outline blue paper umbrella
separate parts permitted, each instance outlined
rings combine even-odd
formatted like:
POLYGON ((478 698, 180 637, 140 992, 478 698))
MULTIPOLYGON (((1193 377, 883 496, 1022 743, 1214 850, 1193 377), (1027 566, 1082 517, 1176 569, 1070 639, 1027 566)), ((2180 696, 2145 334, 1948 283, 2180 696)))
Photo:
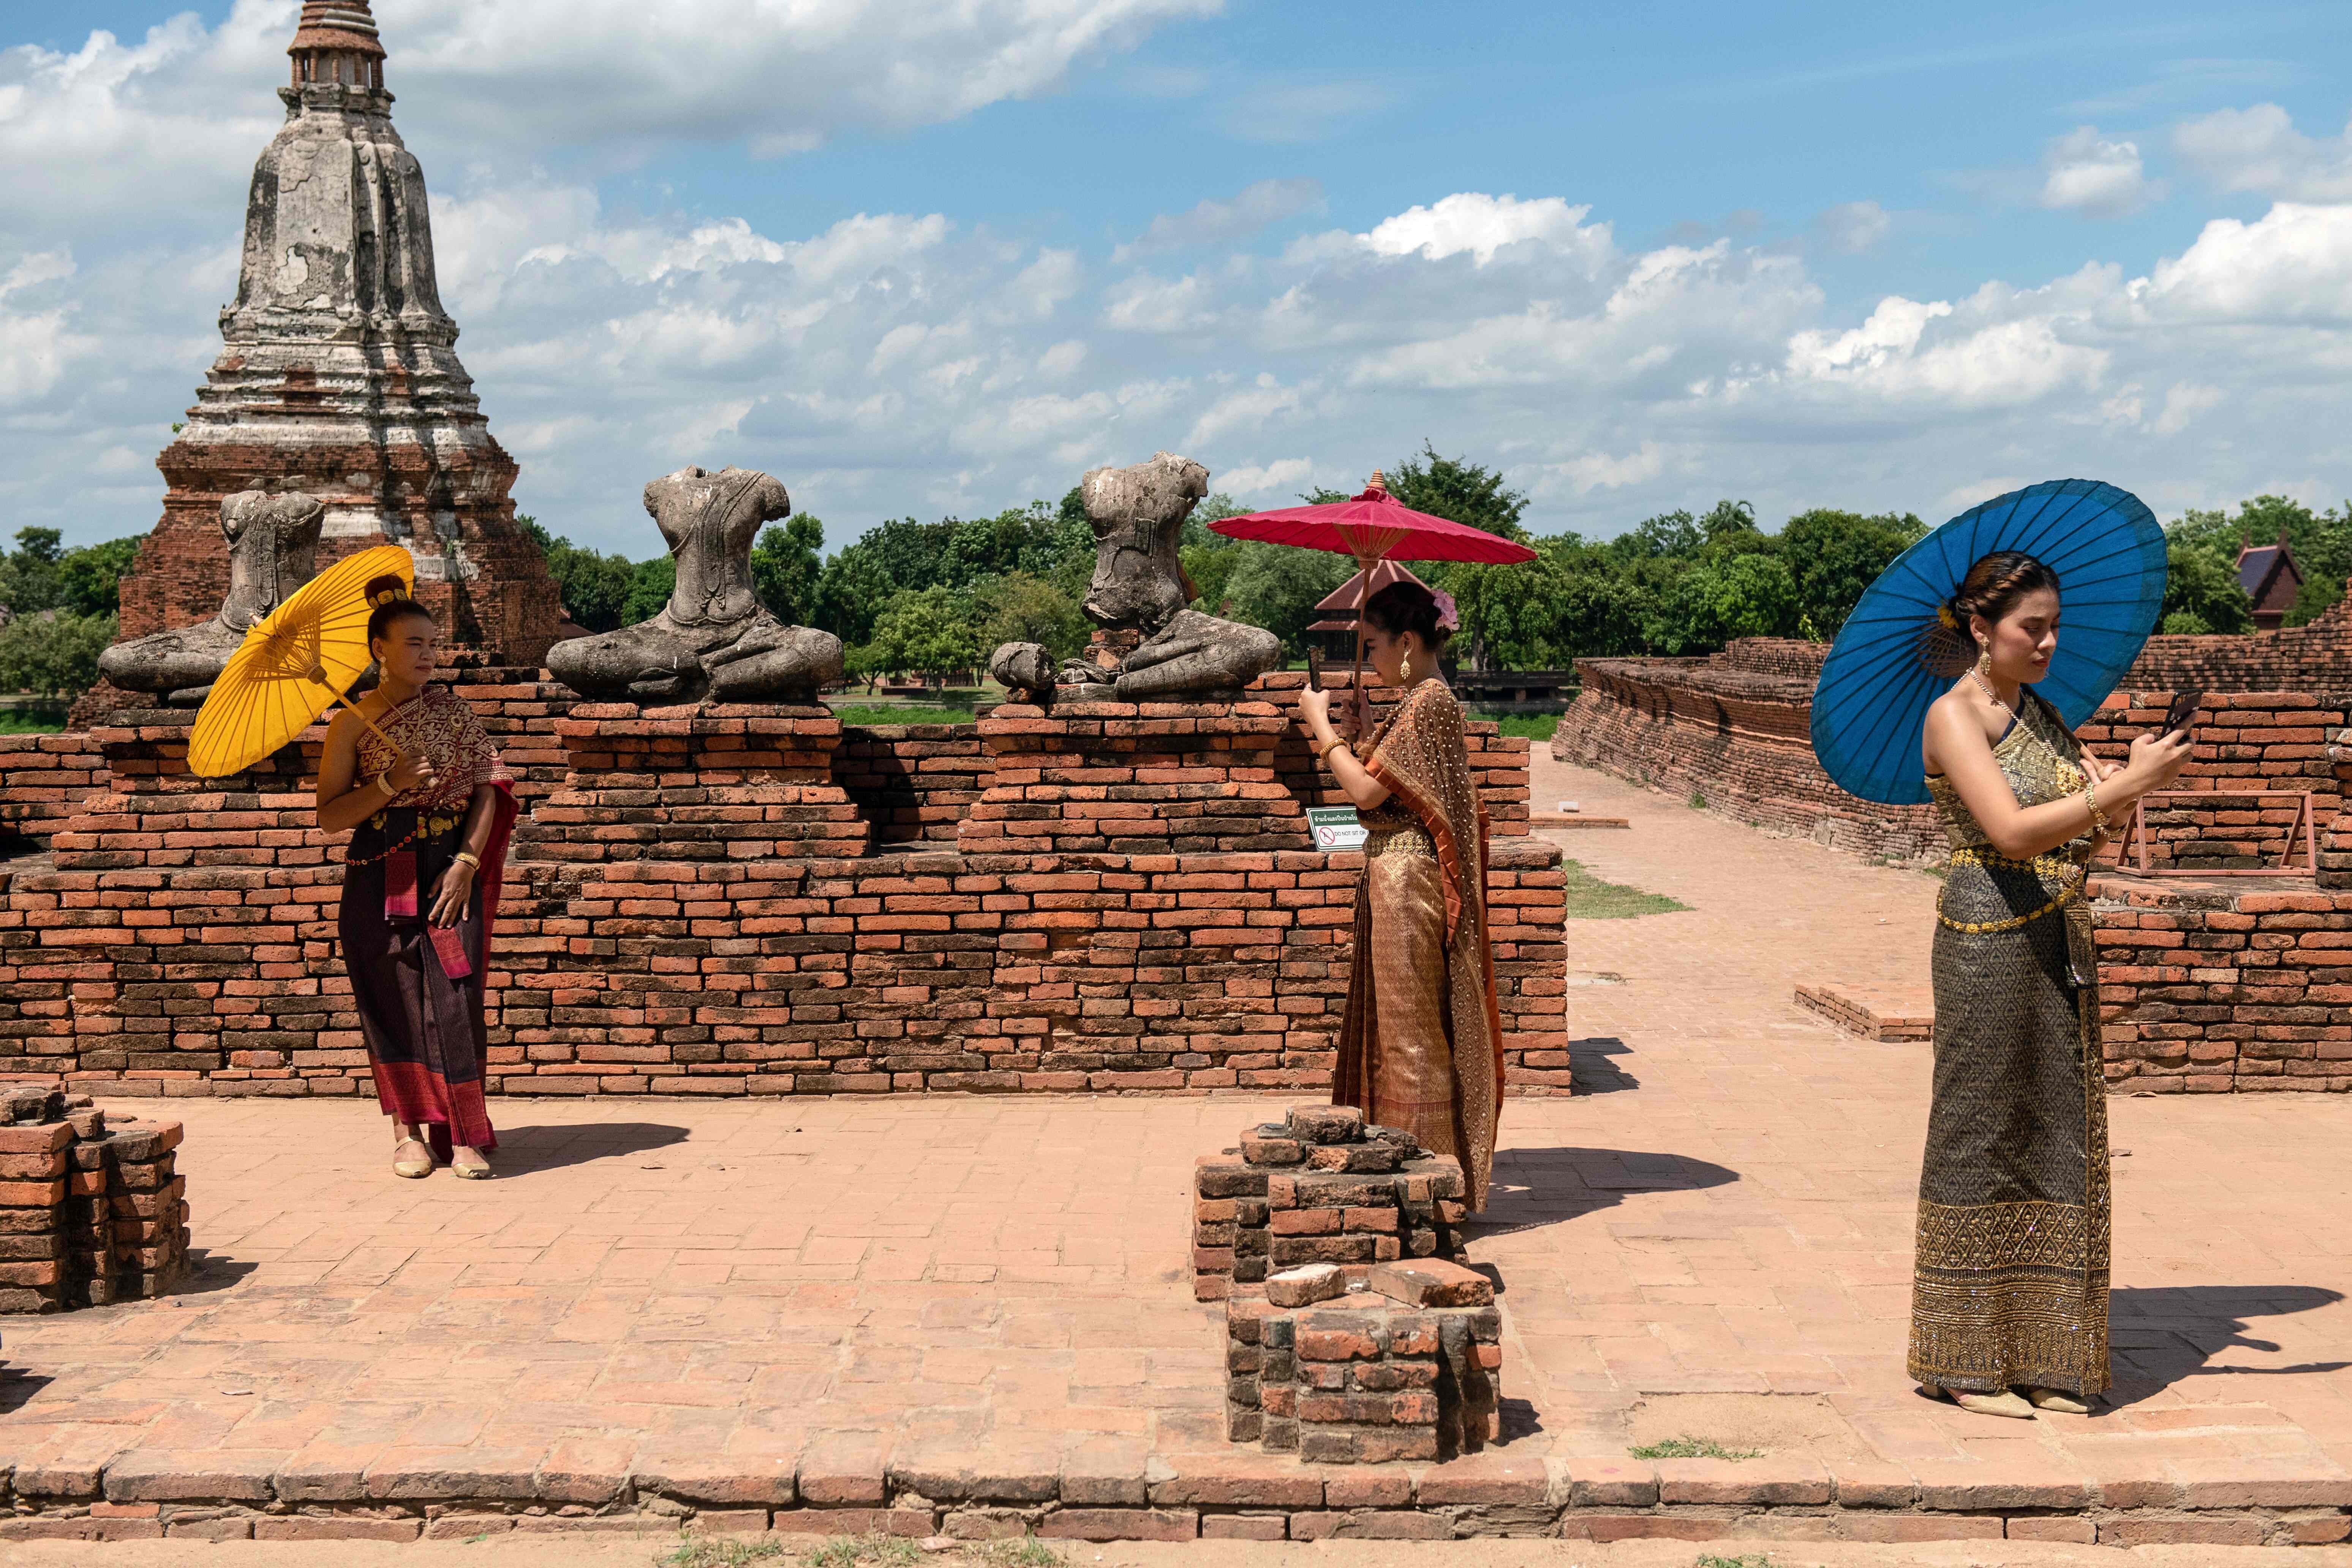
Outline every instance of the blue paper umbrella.
POLYGON ((1937 612, 1976 561, 1995 550, 2021 551, 2050 565, 2061 582, 2062 619, 2050 670, 2034 688, 2071 727, 2085 721, 2122 679, 2156 624, 2167 584, 2165 538, 2150 510, 2132 494, 2102 481, 2070 479, 2039 483, 1986 502, 1945 523, 1897 558, 1867 590, 1842 628, 1818 682, 1810 715, 1812 746, 1823 768, 1843 789, 1868 800, 1913 805, 1929 800, 1921 757, 1922 731, 1928 706, 1966 667, 1967 642, 1941 626, 1937 612))

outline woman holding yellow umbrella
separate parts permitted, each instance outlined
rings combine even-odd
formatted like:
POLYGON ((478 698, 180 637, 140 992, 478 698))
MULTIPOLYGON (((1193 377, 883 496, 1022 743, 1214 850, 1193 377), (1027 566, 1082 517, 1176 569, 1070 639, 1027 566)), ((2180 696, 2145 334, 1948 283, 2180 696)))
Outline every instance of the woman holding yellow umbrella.
POLYGON ((438 654, 439 626, 396 575, 369 583, 368 646, 381 674, 378 687, 329 726, 317 786, 319 826, 329 833, 352 829, 338 929, 382 1106, 396 1123, 395 1173, 422 1178, 441 1162, 460 1177, 488 1178, 495 1142, 481 1081, 487 1049, 482 979, 514 805, 509 776, 468 705, 445 686, 429 685, 438 654))
POLYGON ((496 1141, 482 1094, 486 1041, 483 988, 509 833, 516 813, 510 777, 469 707, 446 688, 431 684, 440 634, 433 615, 411 597, 413 563, 405 549, 388 545, 346 559, 319 575, 252 630, 215 686, 190 739, 189 768, 202 777, 233 774, 290 742, 332 704, 344 707, 328 728, 315 795, 321 830, 351 833, 338 930, 381 1105, 397 1124, 393 1169, 403 1177, 428 1176, 438 1160, 461 1176, 487 1178, 496 1141), (381 683, 355 705, 343 694, 373 664, 381 683))

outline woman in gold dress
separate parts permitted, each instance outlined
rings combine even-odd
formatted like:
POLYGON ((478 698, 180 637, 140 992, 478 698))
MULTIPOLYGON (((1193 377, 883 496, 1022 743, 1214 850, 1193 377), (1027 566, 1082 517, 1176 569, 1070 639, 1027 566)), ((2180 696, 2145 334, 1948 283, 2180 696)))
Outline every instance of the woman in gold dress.
POLYGON ((394 575, 371 582, 369 639, 382 680, 357 706, 397 751, 348 710, 337 715, 327 733, 317 787, 318 820, 325 832, 350 831, 338 931, 381 1106, 396 1125, 393 1171, 403 1177, 424 1178, 440 1163, 460 1177, 487 1178, 497 1141, 486 1110, 483 1082, 487 1044, 483 990, 509 829, 517 813, 510 777, 467 702, 444 686, 428 684, 436 664, 439 631, 434 618, 394 575))
POLYGON ((1370 1121, 1411 1131, 1425 1149, 1457 1159, 1465 1173, 1469 1210, 1485 1208, 1503 1085, 1501 1036, 1486 916, 1486 816, 1469 773, 1462 708, 1438 674, 1435 659, 1452 632, 1434 595, 1423 584, 1398 582, 1372 595, 1361 610, 1365 655, 1382 682, 1402 692, 1392 710, 1369 738, 1352 746, 1332 729, 1328 691, 1303 692, 1300 713, 1311 744, 1357 807, 1367 832, 1365 869, 1356 900, 1352 973, 1334 1075, 1334 1102, 1360 1107, 1370 1121))
POLYGON ((2043 563, 2017 552, 1998 552, 1976 562, 1941 613, 1946 636, 1971 642, 1977 661, 1928 710, 1922 745, 1928 786, 1953 847, 1934 941, 1935 1068, 1918 1206, 1908 1371, 1926 1393, 1984 1414, 2032 1418, 2037 1408, 2079 1414, 2108 1383, 2107 1301, 2110 1222, 2105 1093, 2095 947, 2082 893, 2088 863, 2116 816, 2178 775, 2189 752, 2184 733, 2140 737, 2121 766, 2091 759, 2032 683, 2046 676, 2060 631, 2060 582, 2043 563))

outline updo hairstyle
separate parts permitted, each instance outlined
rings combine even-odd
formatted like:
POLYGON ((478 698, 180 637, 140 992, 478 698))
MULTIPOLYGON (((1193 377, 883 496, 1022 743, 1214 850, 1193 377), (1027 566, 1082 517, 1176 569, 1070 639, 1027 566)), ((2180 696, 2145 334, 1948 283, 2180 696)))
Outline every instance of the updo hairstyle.
POLYGON ((1360 611, 1363 621, 1393 637, 1410 632, 1433 655, 1443 649, 1452 637, 1452 629, 1440 626, 1440 609, 1432 591, 1419 583, 1394 582, 1370 596, 1360 611))
POLYGON ((1980 616, 1990 624, 1995 624, 2012 612, 2025 596, 2045 589, 2056 595, 2060 591, 2060 578, 2048 565, 2032 555, 2017 551, 1994 551, 1974 563, 1946 604, 1956 630, 1968 634, 1970 616, 1980 616))
POLYGON ((388 574, 371 579, 366 587, 365 597, 373 607, 367 625, 367 639, 371 649, 378 639, 384 637, 398 622, 413 616, 438 625, 430 610, 412 597, 409 587, 399 575, 388 574))

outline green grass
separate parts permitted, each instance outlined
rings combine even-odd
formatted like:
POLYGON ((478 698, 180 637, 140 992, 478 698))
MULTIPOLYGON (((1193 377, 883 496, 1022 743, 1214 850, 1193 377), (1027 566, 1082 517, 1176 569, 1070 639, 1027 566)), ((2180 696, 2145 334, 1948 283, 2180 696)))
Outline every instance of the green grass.
POLYGON ((773 1540, 753 1539, 701 1539, 685 1542, 670 1552, 654 1559, 660 1568, 742 1568, 749 1564, 774 1560, 784 1556, 783 1546, 773 1540))
POLYGON ((1702 1458, 1738 1461, 1762 1457, 1763 1450, 1748 1449, 1729 1449, 1710 1438, 1700 1438, 1685 1436, 1665 1439, 1656 1443, 1631 1447, 1628 1451, 1634 1458, 1645 1459, 1678 1458, 1702 1458))
POLYGON ((834 712, 844 725, 866 726, 918 724, 960 724, 974 722, 977 711, 971 707, 901 704, 836 705, 834 712))
POLYGON ((1527 739, 1535 743, 1548 743, 1552 740, 1562 716, 1558 714, 1506 713, 1500 714, 1476 712, 1474 709, 1473 718, 1490 719, 1496 722, 1502 736, 1527 739))
POLYGON ((62 732, 66 727, 62 716, 53 718, 15 710, 0 710, 0 734, 32 734, 62 732))
POLYGON ((1032 1536, 987 1542, 971 1547, 970 1560, 987 1568, 1062 1568, 1067 1560, 1054 1548, 1032 1536))
POLYGON ((1771 1559, 1765 1553, 1746 1554, 1736 1557, 1727 1557, 1710 1552, 1702 1552, 1696 1560, 1694 1568, 1771 1568, 1771 1559))
POLYGON ((1686 910, 1689 907, 1671 898, 1601 880, 1571 858, 1560 862, 1565 879, 1566 919, 1627 919, 1686 910))
POLYGON ((908 1568, 924 1561, 924 1554, 913 1541, 877 1534, 856 1538, 838 1538, 823 1543, 802 1559, 803 1568, 858 1568, 865 1564, 875 1564, 881 1568, 908 1568))

